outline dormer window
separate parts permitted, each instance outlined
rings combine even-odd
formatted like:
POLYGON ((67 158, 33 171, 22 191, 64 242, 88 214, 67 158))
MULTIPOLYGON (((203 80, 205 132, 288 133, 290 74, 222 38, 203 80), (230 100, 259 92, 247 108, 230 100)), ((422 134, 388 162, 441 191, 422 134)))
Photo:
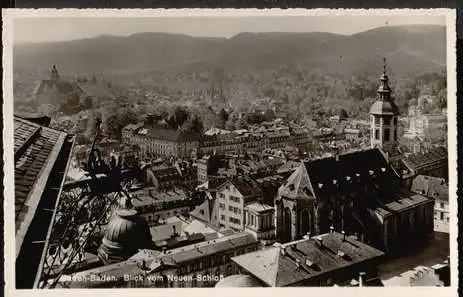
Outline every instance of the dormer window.
POLYGON ((318 183, 318 187, 321 189, 323 187, 323 183, 318 183))
POLYGON ((346 176, 346 180, 349 181, 351 180, 351 177, 350 176, 346 176))
POLYGON ((369 170, 369 174, 372 175, 374 174, 374 171, 373 170, 369 170))
POLYGON ((382 167, 381 170, 383 172, 387 171, 386 170, 386 168, 382 167))
POLYGON ((295 185, 294 184, 290 184, 289 187, 290 191, 294 191, 295 189, 295 185))
POLYGON ((333 184, 336 185, 337 184, 337 180, 335 179, 333 179, 333 184))

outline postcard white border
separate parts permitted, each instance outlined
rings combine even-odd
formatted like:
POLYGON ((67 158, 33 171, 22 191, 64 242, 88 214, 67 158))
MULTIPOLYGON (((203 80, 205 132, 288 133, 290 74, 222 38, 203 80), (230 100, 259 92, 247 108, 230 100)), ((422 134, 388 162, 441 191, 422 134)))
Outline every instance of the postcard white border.
POLYGON ((416 295, 421 297, 428 296, 457 296, 458 280, 458 257, 457 240, 458 236, 457 217, 457 165, 456 90, 456 9, 450 9, 330 9, 288 9, 284 10, 278 9, 2 9, 3 29, 3 85, 4 153, 3 157, 5 173, 4 179, 5 247, 5 290, 6 296, 104 296, 117 294, 119 296, 170 296, 174 295, 179 296, 199 297, 219 295, 223 297, 234 297, 238 294, 260 294, 270 296, 278 296, 286 294, 291 294, 295 296, 310 294, 314 296, 388 296, 411 296, 416 295), (380 288, 283 288, 197 289, 100 289, 66 290, 62 289, 46 290, 15 290, 14 273, 15 263, 14 240, 15 236, 14 217, 14 187, 13 140, 13 116, 12 47, 14 30, 12 24, 13 18, 46 18, 53 17, 57 18, 82 17, 108 18, 119 17, 125 18, 172 17, 256 17, 279 16, 316 16, 329 15, 333 16, 352 15, 406 15, 410 13, 424 15, 433 15, 440 14, 446 17, 447 38, 448 132, 449 171, 450 227, 451 287, 430 288, 426 287, 380 288))

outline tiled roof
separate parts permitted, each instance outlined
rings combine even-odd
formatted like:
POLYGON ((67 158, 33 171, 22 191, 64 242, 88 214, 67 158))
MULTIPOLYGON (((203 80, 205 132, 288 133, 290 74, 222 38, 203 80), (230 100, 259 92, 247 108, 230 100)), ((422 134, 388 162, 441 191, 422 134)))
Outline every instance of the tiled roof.
MULTIPOLYGON (((44 171, 44 167, 51 166, 56 159, 60 144, 63 141, 66 134, 58 131, 47 128, 19 118, 14 118, 14 138, 15 160, 15 200, 16 230, 17 232, 24 218, 29 212, 29 207, 34 207, 29 203, 37 203, 28 200, 34 186, 37 182, 42 181, 42 174, 51 174, 44 171), (51 155, 54 150, 55 154, 51 155)), ((45 183, 38 186, 45 186, 45 183)))
POLYGON ((302 191, 306 197, 314 196, 325 196, 342 189, 345 191, 356 188, 360 184, 380 185, 385 182, 389 183, 399 178, 397 174, 388 163, 383 154, 377 149, 369 149, 367 150, 353 152, 333 157, 312 160, 304 163, 305 167, 301 165, 288 179, 288 183, 280 189, 280 193, 289 197, 295 197, 296 189, 298 194, 302 191), (294 186, 294 190, 290 189, 294 186))
MULTIPOLYGON (((229 184, 232 184, 243 196, 246 200, 253 199, 259 196, 261 190, 257 183, 252 179, 246 176, 238 176, 228 181, 229 184)), ((224 185, 228 184, 224 183, 221 187, 221 189, 224 185)))
POLYGON ((446 147, 438 147, 427 150, 427 152, 412 154, 402 159, 406 166, 413 170, 416 170, 424 167, 431 166, 435 164, 444 164, 448 162, 448 153, 446 147))
POLYGON ((257 242, 253 235, 246 233, 238 233, 228 236, 220 237, 216 239, 191 245, 184 247, 171 250, 160 255, 159 260, 171 262, 178 264, 219 253, 222 254, 227 251, 257 243, 257 242))
POLYGON ((166 168, 160 169, 155 169, 151 170, 151 171, 156 178, 161 182, 165 182, 177 180, 181 180, 182 178, 176 167, 170 167, 166 168))
POLYGON ((66 174, 68 164, 73 144, 73 138, 64 133, 15 116, 14 121, 14 149, 15 209, 16 255, 17 273, 21 274, 21 279, 17 279, 16 288, 28 288, 32 287, 46 243, 49 226, 52 222, 52 216, 56 206, 66 174))
POLYGON ((274 247, 246 254, 232 258, 232 260, 251 274, 269 286, 274 287, 280 287, 294 285, 326 273, 383 256, 383 252, 356 240, 350 237, 343 240, 343 235, 335 232, 318 236, 322 241, 321 245, 317 238, 306 239, 286 244, 278 247, 274 247))
POLYGON ((419 175, 413 180, 411 190, 416 193, 420 194, 424 196, 442 200, 448 200, 448 193, 449 189, 447 184, 444 179, 430 176, 419 175))

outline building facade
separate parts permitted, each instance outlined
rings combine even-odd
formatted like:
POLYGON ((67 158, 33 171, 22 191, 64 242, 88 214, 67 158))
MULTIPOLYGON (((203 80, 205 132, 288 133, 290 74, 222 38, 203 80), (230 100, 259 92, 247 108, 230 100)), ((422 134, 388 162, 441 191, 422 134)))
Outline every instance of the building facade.
POLYGON ((433 199, 435 200, 434 213, 434 230, 437 232, 442 232, 449 233, 450 216, 449 201, 449 191, 448 184, 445 179, 431 176, 418 175, 420 176, 415 177, 412 184, 411 189, 414 192, 433 199))
POLYGON ((274 241, 275 237, 274 211, 273 207, 263 203, 257 202, 250 204, 246 206, 244 210, 245 226, 245 232, 252 234, 257 240, 262 242, 266 244, 274 241))
POLYGON ((260 198, 261 192, 258 186, 252 179, 243 177, 237 177, 226 182, 217 189, 217 194, 219 222, 219 226, 222 228, 229 228, 236 231, 242 231, 245 227, 245 212, 244 210, 247 205, 256 201, 260 198))
POLYGON ((212 287, 220 280, 230 275, 237 273, 238 267, 230 258, 257 250, 258 243, 251 234, 243 233, 239 233, 166 251, 162 253, 151 250, 143 250, 126 261, 76 273, 71 276, 66 274, 60 278, 60 286, 70 288, 128 288, 150 287, 165 288, 179 288, 212 287))

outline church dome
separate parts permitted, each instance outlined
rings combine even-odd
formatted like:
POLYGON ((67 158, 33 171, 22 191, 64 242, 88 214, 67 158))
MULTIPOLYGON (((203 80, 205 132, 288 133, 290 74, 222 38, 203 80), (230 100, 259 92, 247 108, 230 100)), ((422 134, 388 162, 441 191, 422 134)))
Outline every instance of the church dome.
POLYGON ((129 244, 133 244, 133 239, 139 242, 147 238, 148 234, 150 236, 149 228, 145 221, 140 217, 135 209, 118 209, 111 220, 107 226, 106 232, 104 238, 108 241, 122 245, 129 244))
POLYGON ((375 115, 398 115, 399 113, 398 107, 395 104, 388 100, 383 100, 381 101, 376 101, 372 106, 370 110, 370 114, 375 115))
POLYGON ((255 278, 249 275, 232 275, 227 277, 226 277, 219 281, 215 286, 217 288, 238 287, 264 287, 255 278))
POLYGON ((106 264, 122 261, 129 258, 141 249, 152 248, 153 244, 151 234, 148 225, 144 219, 140 217, 135 209, 118 209, 106 227, 106 231, 99 249, 98 250, 98 254, 101 260, 106 264))

